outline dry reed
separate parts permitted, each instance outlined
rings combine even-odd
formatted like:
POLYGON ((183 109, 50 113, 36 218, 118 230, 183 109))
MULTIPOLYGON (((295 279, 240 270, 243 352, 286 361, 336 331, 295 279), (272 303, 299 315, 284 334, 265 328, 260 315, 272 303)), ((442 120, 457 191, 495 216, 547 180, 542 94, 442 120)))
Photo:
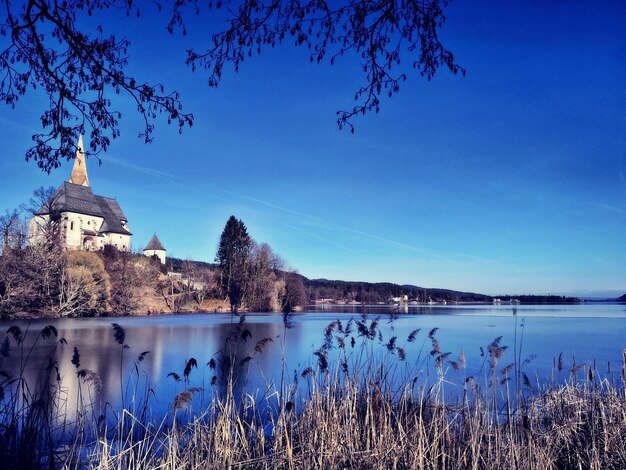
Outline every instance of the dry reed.
MULTIPOLYGON (((579 382, 574 371, 569 382, 556 386, 548 383, 531 394, 509 389, 509 373, 516 369, 514 363, 498 368, 506 350, 497 337, 484 351, 486 367, 483 381, 467 376, 462 396, 446 400, 446 366, 462 370, 467 366, 463 351, 454 362, 442 351, 434 328, 424 339, 433 346, 429 353, 412 360, 419 368, 428 363, 436 372, 436 379, 411 378, 406 354, 397 336, 382 344, 378 318, 369 323, 364 318, 355 322, 362 346, 349 356, 345 350, 356 342, 349 326, 335 320, 323 331, 323 346, 314 353, 317 364, 308 365, 290 382, 262 394, 233 393, 233 373, 225 374, 225 387, 208 392, 208 403, 200 413, 184 414, 196 395, 206 391, 191 386, 174 396, 170 419, 155 423, 146 417, 147 397, 132 411, 124 409, 113 427, 90 410, 88 398, 76 412, 69 410, 58 388, 47 383, 31 388, 19 380, 12 382, 13 393, 0 399, 0 468, 175 469, 344 469, 348 468, 405 469, 626 469, 626 395, 625 389, 626 351, 620 379, 615 381, 601 380, 592 372, 579 382), (41 404, 42 390, 53 391, 41 404)), ((99 385, 97 372, 79 369, 87 395, 99 385)), ((198 361, 192 358, 187 361, 183 375, 186 385, 198 361)), ((257 342, 253 352, 259 356, 272 341, 265 337, 257 342)), ((11 334, 19 347, 23 343, 23 333, 13 330, 11 334)), ((117 324, 114 333, 124 345, 123 331, 117 324)), ((419 332, 415 329, 406 340, 414 343, 419 332)), ((234 364, 243 359, 229 355, 227 364, 234 364)), ((216 360, 211 357, 210 368, 218 371, 216 360)), ((246 335, 237 334, 237 341, 246 341, 246 335)), ((56 337, 56 331, 48 330, 44 334, 56 337)), ((557 368, 563 369, 561 357, 557 368)))

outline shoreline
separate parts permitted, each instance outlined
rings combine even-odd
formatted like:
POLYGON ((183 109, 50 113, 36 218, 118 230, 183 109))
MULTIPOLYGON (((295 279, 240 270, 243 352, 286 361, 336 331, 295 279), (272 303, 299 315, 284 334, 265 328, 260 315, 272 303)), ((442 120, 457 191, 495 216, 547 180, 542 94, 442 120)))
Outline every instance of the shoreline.
MULTIPOLYGON (((492 307, 496 310, 508 310, 520 307, 541 306, 608 305, 626 305, 626 302, 611 300, 599 300, 597 301, 563 302, 542 302, 513 304, 509 303, 475 302, 460 302, 444 304, 440 303, 433 304, 425 303, 396 305, 392 304, 340 303, 312 303, 296 309, 293 313, 311 313, 318 314, 335 309, 379 309, 400 315, 413 315, 412 310, 428 308, 435 310, 453 309, 457 307, 492 307)), ((227 302, 213 300, 204 302, 201 306, 184 308, 177 311, 157 310, 139 310, 127 315, 108 314, 93 316, 62 316, 42 315, 35 312, 19 312, 6 318, 0 318, 1 321, 53 320, 87 318, 120 318, 143 317, 204 314, 208 315, 217 314, 231 314, 227 302)), ((279 311, 250 311, 241 308, 236 314, 262 314, 283 313, 279 311)))

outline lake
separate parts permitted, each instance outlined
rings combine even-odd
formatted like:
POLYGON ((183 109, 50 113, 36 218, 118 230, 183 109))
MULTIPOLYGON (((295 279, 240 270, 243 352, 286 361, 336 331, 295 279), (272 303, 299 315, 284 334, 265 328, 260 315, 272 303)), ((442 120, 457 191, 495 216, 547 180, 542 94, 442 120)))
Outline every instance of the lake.
MULTIPOLYGON (((452 395, 462 389, 466 375, 484 376, 486 358, 481 354, 495 338, 502 336, 500 344, 508 347, 500 361, 501 366, 514 362, 514 345, 522 362, 528 359, 523 369, 534 382, 563 382, 571 378, 570 369, 574 363, 593 367, 600 377, 618 377, 621 371, 622 351, 626 346, 626 304, 585 303, 580 305, 500 305, 408 306, 404 311, 384 306, 332 306, 314 307, 293 316, 293 328, 285 330, 281 314, 251 313, 246 315, 245 327, 251 336, 239 342, 235 366, 238 392, 243 389, 263 395, 269 384, 280 386, 283 359, 287 382, 310 366, 316 367, 318 358, 314 354, 324 342, 324 330, 331 321, 339 319, 344 332, 350 319, 357 320, 366 315, 366 326, 380 316, 376 338, 368 343, 365 354, 395 364, 396 382, 418 377, 433 381, 437 376, 430 351, 434 348, 428 333, 434 328, 439 328, 433 336, 439 341, 441 352, 451 352, 447 359, 457 361, 462 350, 468 366, 459 372, 446 362, 448 387, 452 395), (397 350, 391 353, 386 346, 395 335, 395 346, 402 347, 407 359, 401 361, 397 350), (261 355, 254 351, 255 346, 261 338, 271 338, 261 355), (407 341, 408 335, 417 328, 421 329, 412 343, 407 341), (561 353, 563 360, 563 371, 554 368, 561 353)), ((124 377, 139 376, 140 388, 147 382, 155 391, 152 407, 155 414, 162 417, 177 393, 188 387, 195 386, 205 389, 194 400, 194 405, 201 406, 212 388, 219 387, 219 383, 211 385, 212 376, 220 374, 207 364, 223 346, 239 319, 228 314, 211 313, 133 317, 88 318, 0 322, 0 327, 5 331, 14 324, 29 332, 21 350, 11 341, 10 357, 0 358, 0 368, 16 376, 30 351, 34 337, 46 324, 54 325, 68 344, 59 344, 52 338, 37 340, 25 367, 25 376, 31 382, 47 364, 51 353, 56 358, 69 404, 77 401, 77 370, 88 369, 97 373, 99 386, 91 394, 95 403, 110 403, 114 410, 119 408, 123 392, 127 407, 134 388, 124 377), (125 349, 115 341, 111 322, 118 323, 125 331, 125 349), (192 369, 186 384, 182 373, 189 358, 196 358, 198 367, 192 369), (80 367, 71 364, 75 346, 80 354, 80 367), (138 361, 139 354, 149 350, 142 361, 138 361), (175 373, 182 378, 177 382, 169 373, 175 373), (121 382, 128 388, 121 392, 121 382)), ((359 333, 353 322, 351 334, 345 335, 347 363, 363 358, 359 333), (355 347, 351 346, 351 337, 355 337, 355 347)), ((334 347, 328 355, 331 360, 338 357, 337 341, 333 340, 334 347)))

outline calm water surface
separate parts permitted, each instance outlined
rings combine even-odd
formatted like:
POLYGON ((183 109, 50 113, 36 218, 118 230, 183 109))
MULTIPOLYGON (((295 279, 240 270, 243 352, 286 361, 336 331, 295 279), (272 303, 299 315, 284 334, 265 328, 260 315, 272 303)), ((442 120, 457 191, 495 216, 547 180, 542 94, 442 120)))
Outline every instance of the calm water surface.
MULTIPOLYGON (((247 314, 245 323, 252 336, 239 346, 238 358, 251 357, 244 365, 237 361, 238 387, 265 391, 268 383, 280 383, 283 353, 288 377, 299 374, 310 365, 316 366, 314 352, 323 344, 323 329, 336 318, 344 324, 367 313, 369 322, 379 316, 382 339, 373 341, 370 351, 381 357, 389 354, 385 345, 392 336, 397 336, 397 345, 406 349, 406 361, 399 365, 399 376, 432 375, 433 365, 428 353, 433 348, 427 332, 438 327, 436 335, 444 352, 451 352, 450 359, 456 359, 462 349, 467 359, 467 369, 459 373, 450 370, 450 389, 461 388, 465 375, 480 374, 484 363, 479 347, 485 348, 497 337, 502 336, 501 344, 509 346, 500 364, 504 365, 514 361, 513 346, 522 347, 522 361, 531 354, 535 357, 526 367, 529 376, 544 380, 549 377, 557 381, 567 381, 574 356, 577 363, 593 365, 602 376, 619 375, 623 350, 626 346, 626 304, 585 304, 581 305, 516 306, 515 313, 511 306, 472 305, 456 306, 410 306, 403 311, 386 307, 316 306, 294 316, 294 327, 285 331, 281 314, 247 314), (253 351, 256 342, 265 336, 274 339, 260 356, 253 351), (562 352, 565 364, 564 371, 555 375, 554 360, 562 352), (415 328, 422 328, 415 342, 407 343, 407 337, 415 328), (395 312, 400 314, 390 322, 395 312)), ((80 354, 80 368, 97 372, 102 384, 93 398, 97 402, 119 406, 121 399, 120 380, 139 371, 140 381, 149 383, 155 389, 154 410, 161 415, 172 402, 173 397, 187 386, 198 386, 210 391, 214 371, 207 364, 223 346, 233 326, 230 314, 207 314, 49 320, 22 322, 0 322, 3 331, 15 323, 30 332, 22 352, 12 344, 11 356, 1 359, 0 368, 17 374, 35 336, 46 324, 53 324, 67 341, 67 345, 57 345, 55 354, 69 402, 76 400, 76 368, 71 362, 75 346, 80 354), (186 361, 193 356, 199 365, 191 373, 189 383, 177 382, 167 374, 175 372, 182 377, 186 361), (126 330, 126 350, 115 342, 111 322, 119 323, 126 330), (143 351, 149 351, 142 363, 136 360, 143 351)), ((40 339, 32 350, 25 373, 32 380, 47 363, 56 342, 40 339)), ((361 339, 354 327, 356 346, 353 350, 348 336, 347 352, 357 356, 361 339)), ((397 356, 392 354, 387 360, 398 361, 397 356)))

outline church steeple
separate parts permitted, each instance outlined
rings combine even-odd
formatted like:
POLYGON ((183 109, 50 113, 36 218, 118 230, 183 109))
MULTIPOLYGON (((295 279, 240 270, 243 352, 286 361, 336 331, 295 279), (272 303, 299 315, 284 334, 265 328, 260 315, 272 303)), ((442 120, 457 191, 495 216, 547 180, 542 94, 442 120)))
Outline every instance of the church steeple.
POLYGON ((89 187, 90 186, 87 174, 87 170, 85 157, 83 148, 83 144, 82 135, 80 135, 79 138, 76 155, 72 172, 70 177, 69 182, 75 184, 89 187))

